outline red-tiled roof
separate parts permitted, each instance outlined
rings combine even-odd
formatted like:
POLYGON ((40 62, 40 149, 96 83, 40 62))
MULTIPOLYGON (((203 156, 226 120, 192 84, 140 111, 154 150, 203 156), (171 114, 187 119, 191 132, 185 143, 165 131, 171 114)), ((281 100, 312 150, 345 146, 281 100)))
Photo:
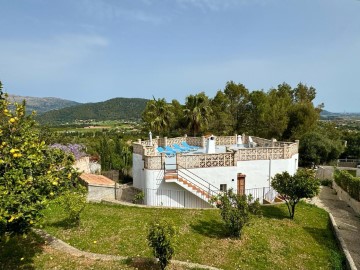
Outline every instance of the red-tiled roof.
POLYGON ((112 180, 102 175, 98 175, 85 173, 80 174, 80 178, 86 182, 86 183, 94 185, 99 185, 114 186, 115 184, 116 183, 112 180))

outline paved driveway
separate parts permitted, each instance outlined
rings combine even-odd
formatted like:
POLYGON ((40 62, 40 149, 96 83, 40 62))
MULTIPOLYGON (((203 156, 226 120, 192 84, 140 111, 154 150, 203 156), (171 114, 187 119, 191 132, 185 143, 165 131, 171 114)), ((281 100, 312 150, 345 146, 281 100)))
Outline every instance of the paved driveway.
POLYGON ((332 214, 339 229, 341 235, 344 240, 349 251, 357 268, 360 269, 360 218, 346 202, 342 201, 338 198, 334 189, 327 187, 322 187, 322 188, 318 197, 314 198, 314 203, 320 207, 324 208, 332 214))

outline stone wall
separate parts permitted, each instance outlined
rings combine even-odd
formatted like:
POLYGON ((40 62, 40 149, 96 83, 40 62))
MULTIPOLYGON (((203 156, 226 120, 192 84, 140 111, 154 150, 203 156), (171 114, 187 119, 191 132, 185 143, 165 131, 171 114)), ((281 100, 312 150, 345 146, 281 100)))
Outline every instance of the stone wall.
POLYGON ((87 186, 88 190, 87 201, 99 202, 104 199, 109 199, 114 200, 115 198, 115 185, 113 186, 97 185, 92 185, 90 184, 87 186))
POLYGON ((123 184, 125 185, 118 185, 116 189, 116 192, 115 199, 120 201, 133 202, 134 196, 140 192, 141 192, 141 189, 136 188, 131 185, 123 184))

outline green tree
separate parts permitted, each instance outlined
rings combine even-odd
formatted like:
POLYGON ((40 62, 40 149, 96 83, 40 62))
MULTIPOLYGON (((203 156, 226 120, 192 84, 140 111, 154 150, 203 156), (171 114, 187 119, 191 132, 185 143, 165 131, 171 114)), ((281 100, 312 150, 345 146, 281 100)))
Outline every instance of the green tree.
POLYGON ((299 162, 300 166, 309 167, 313 167, 314 165, 318 165, 324 163, 327 159, 331 146, 329 140, 327 139, 321 134, 317 132, 309 132, 304 135, 300 140, 299 153, 300 158, 299 162))
POLYGON ((130 146, 126 143, 118 136, 103 135, 99 138, 99 142, 97 148, 97 152, 100 156, 100 162, 102 171, 114 170, 118 170, 120 179, 124 182, 128 182, 132 180, 132 177, 130 176, 130 172, 132 165, 132 150, 130 146))
POLYGON ((47 146, 44 141, 39 140, 39 132, 36 123, 33 119, 33 115, 26 116, 25 103, 11 105, 0 89, 0 199, 0 236, 6 234, 11 235, 25 233, 36 223, 41 215, 39 211, 46 207, 48 200, 54 198, 64 190, 73 189, 79 188, 78 175, 72 167, 74 157, 58 149, 54 149, 47 146))
POLYGON ((201 131, 207 128, 209 123, 210 115, 211 117, 212 110, 210 106, 208 97, 206 96, 204 92, 195 95, 191 95, 186 98, 185 109, 184 108, 185 119, 187 120, 189 129, 193 134, 195 136, 201 131))
POLYGON ((146 105, 145 109, 142 115, 142 118, 145 123, 147 128, 157 134, 166 134, 170 130, 173 119, 173 108, 171 104, 168 104, 164 98, 158 99, 153 98, 153 100, 148 101, 146 105))
MULTIPOLYGON (((180 104, 179 100, 173 99, 171 103, 173 111, 172 110, 174 120, 172 126, 172 130, 177 132, 178 133, 183 132, 184 129, 186 129, 187 125, 184 114, 184 106, 180 104)), ((185 134, 180 134, 183 135, 185 134)))
POLYGON ((268 93, 268 111, 265 116, 266 120, 267 136, 265 137, 282 138, 285 131, 288 126, 289 122, 289 112, 292 105, 292 95, 291 97, 292 91, 290 85, 285 83, 278 85, 278 89, 271 89, 268 93))
POLYGON ((272 178, 271 185, 280 195, 285 201, 289 212, 290 218, 294 220, 295 210, 296 206, 301 199, 306 198, 311 198, 315 196, 319 193, 320 182, 316 179, 312 170, 304 169, 299 169, 296 174, 292 176, 288 172, 278 173, 272 178))
POLYGON ((315 129, 317 125, 317 123, 320 118, 320 108, 315 108, 313 104, 309 102, 305 102, 303 103, 297 103, 292 105, 288 113, 289 118, 289 122, 283 136, 285 140, 286 139, 299 139, 306 133, 315 129))
POLYGON ((313 87, 312 86, 308 87, 307 85, 300 82, 297 86, 293 91, 293 97, 295 102, 298 103, 310 103, 315 99, 316 95, 316 89, 313 87))
POLYGON ((100 161, 101 169, 105 171, 111 170, 113 168, 112 163, 112 154, 111 147, 109 144, 109 139, 108 137, 103 135, 100 139, 98 148, 97 150, 100 156, 100 161))
POLYGON ((246 109, 247 115, 247 119, 244 124, 243 128, 246 128, 243 131, 253 135, 263 137, 267 137, 268 131, 268 126, 266 122, 267 115, 270 111, 268 97, 266 93, 262 91, 253 91, 248 95, 249 102, 246 109))
POLYGON ((246 108, 248 100, 249 90, 241 83, 237 84, 232 81, 227 82, 224 90, 224 94, 226 95, 230 102, 229 108, 232 121, 231 122, 232 132, 237 132, 244 131, 242 129, 245 123, 246 119, 246 108))
POLYGON ((130 172, 130 171, 132 167, 132 151, 129 146, 129 145, 119 138, 116 138, 115 143, 115 145, 111 154, 112 160, 112 165, 113 169, 119 170, 120 175, 121 179, 125 182, 131 181, 130 172))
POLYGON ((175 234, 175 228, 165 221, 161 220, 162 221, 157 221, 151 224, 149 230, 147 238, 149 246, 153 248, 153 253, 155 257, 159 259, 159 264, 161 269, 164 270, 169 263, 174 253, 174 245, 172 239, 175 234))
POLYGON ((260 204, 258 200, 253 201, 251 196, 242 195, 234 193, 232 188, 225 193, 217 196, 212 199, 213 202, 216 202, 216 206, 220 209, 220 213, 224 222, 225 222, 227 228, 230 235, 236 237, 240 237, 242 229, 250 220, 252 214, 261 215, 260 204))
POLYGON ((305 84, 299 83, 295 89, 291 90, 284 88, 288 95, 292 93, 292 103, 288 110, 287 116, 289 120, 286 128, 283 135, 283 139, 299 139, 306 133, 312 131, 316 128, 318 121, 320 118, 320 113, 323 107, 323 103, 315 107, 313 101, 316 96, 316 90, 313 86, 309 87, 305 84))
POLYGON ((346 141, 346 147, 344 152, 341 156, 345 158, 360 159, 360 132, 358 131, 344 131, 343 134, 342 138, 346 141))
POLYGON ((329 138, 329 135, 324 130, 318 129, 317 131, 309 132, 303 135, 300 140, 299 153, 300 158, 299 160, 300 166, 308 167, 321 164, 328 163, 335 160, 339 158, 344 149, 343 143, 340 138, 329 138))
POLYGON ((211 120, 209 124, 209 128, 214 134, 221 135, 227 135, 232 132, 231 123, 230 105, 230 101, 226 95, 221 91, 219 90, 213 99, 211 100, 210 105, 212 109, 212 115, 211 120))

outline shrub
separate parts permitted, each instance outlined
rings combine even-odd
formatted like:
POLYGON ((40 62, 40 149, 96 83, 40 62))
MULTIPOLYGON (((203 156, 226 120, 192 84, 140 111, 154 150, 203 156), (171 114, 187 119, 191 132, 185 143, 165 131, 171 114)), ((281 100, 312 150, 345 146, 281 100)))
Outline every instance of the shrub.
POLYGON ((62 206, 64 210, 68 215, 68 219, 70 224, 78 225, 80 222, 80 215, 86 205, 86 197, 84 193, 77 192, 73 191, 67 191, 62 194, 62 196, 58 198, 58 203, 62 206))
POLYGON ((175 228, 165 221, 158 221, 150 224, 149 232, 147 237, 149 246, 153 248, 153 253, 155 257, 159 260, 159 264, 161 269, 165 269, 168 264, 169 264, 171 259, 174 252, 174 248, 173 246, 172 239, 175 234, 175 228))
POLYGON ((344 171, 336 169, 335 170, 334 175, 334 179, 337 184, 344 190, 353 198, 358 201, 360 201, 360 177, 355 177, 345 170, 344 171))
POLYGON ((141 204, 143 203, 145 195, 143 191, 142 191, 138 193, 134 196, 134 198, 132 202, 136 204, 138 203, 141 204))
POLYGON ((320 179, 320 183, 323 187, 324 186, 332 187, 332 180, 330 179, 322 179, 321 181, 320 179))
POLYGON ((231 189, 225 193, 212 198, 212 202, 216 202, 216 206, 220 209, 221 216, 225 223, 230 235, 236 237, 240 237, 243 226, 248 223, 252 214, 261 215, 260 204, 258 200, 252 202, 252 196, 241 195, 234 193, 232 189, 231 189))

